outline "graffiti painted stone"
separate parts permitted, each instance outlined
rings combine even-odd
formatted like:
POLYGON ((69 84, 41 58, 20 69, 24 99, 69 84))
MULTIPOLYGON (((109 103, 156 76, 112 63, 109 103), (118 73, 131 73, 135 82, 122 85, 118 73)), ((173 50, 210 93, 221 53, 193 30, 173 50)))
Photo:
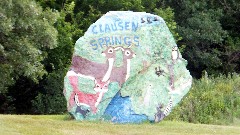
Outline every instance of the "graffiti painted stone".
POLYGON ((64 94, 67 101, 67 107, 69 112, 73 115, 76 120, 104 120, 119 123, 139 123, 145 121, 152 121, 159 122, 171 112, 172 108, 178 104, 191 87, 192 82, 192 78, 188 70, 186 69, 187 61, 182 58, 174 39, 163 19, 159 16, 143 12, 119 11, 111 11, 106 14, 89 27, 84 36, 78 39, 75 45, 74 52, 72 59, 72 64, 64 80, 64 94))

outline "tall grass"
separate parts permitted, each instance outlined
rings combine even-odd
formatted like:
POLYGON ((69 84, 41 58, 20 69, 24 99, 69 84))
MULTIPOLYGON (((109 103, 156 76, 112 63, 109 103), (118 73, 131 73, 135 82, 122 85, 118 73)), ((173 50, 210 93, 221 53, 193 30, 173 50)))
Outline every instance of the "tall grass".
POLYGON ((227 77, 222 75, 215 77, 208 77, 206 73, 202 78, 198 80, 194 80, 193 85, 190 91, 179 105, 173 109, 172 113, 168 117, 167 119, 172 120, 178 120, 190 122, 194 123, 215 124, 229 124, 234 123, 234 120, 240 120, 240 76, 236 74, 232 74, 227 77))

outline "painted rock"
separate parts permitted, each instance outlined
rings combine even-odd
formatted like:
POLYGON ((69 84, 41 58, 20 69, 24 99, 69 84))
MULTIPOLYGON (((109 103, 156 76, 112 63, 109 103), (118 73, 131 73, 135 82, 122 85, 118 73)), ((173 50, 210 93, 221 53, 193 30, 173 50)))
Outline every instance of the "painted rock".
POLYGON ((153 121, 158 122, 162 120, 171 112, 172 108, 178 104, 191 87, 192 82, 192 78, 189 72, 186 68, 187 62, 181 55, 172 35, 163 19, 159 16, 143 12, 119 11, 110 11, 90 26, 84 36, 78 39, 75 45, 74 52, 72 59, 72 64, 64 80, 64 94, 67 101, 67 106, 69 113, 73 115, 76 120, 104 120, 119 123, 140 123, 146 121, 153 121))

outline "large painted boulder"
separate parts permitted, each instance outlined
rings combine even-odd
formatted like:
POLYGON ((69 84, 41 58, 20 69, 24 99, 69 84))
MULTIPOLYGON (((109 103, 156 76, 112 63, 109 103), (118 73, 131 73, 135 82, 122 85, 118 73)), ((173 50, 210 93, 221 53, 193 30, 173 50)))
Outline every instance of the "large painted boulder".
POLYGON ((119 11, 110 11, 90 26, 84 36, 79 38, 76 42, 72 59, 72 64, 64 80, 64 94, 67 101, 67 106, 69 113, 73 115, 76 120, 104 120, 119 123, 139 123, 145 121, 159 122, 171 112, 172 108, 178 104, 191 87, 192 82, 192 78, 188 70, 186 69, 187 61, 182 58, 174 39, 163 19, 159 16, 143 12, 119 11))

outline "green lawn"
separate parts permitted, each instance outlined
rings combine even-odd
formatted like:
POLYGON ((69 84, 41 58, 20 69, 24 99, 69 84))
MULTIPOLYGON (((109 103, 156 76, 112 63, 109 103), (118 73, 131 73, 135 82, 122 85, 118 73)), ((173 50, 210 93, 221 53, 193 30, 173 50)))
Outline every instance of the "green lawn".
POLYGON ((142 124, 115 124, 104 122, 85 122, 87 121, 82 122, 73 120, 69 120, 66 115, 0 115, 0 135, 139 135, 137 134, 144 135, 164 135, 168 134, 175 135, 182 135, 186 134, 191 135, 229 135, 233 134, 236 135, 240 135, 240 126, 223 126, 215 125, 193 124, 181 122, 165 121, 155 124, 146 123, 142 124))

